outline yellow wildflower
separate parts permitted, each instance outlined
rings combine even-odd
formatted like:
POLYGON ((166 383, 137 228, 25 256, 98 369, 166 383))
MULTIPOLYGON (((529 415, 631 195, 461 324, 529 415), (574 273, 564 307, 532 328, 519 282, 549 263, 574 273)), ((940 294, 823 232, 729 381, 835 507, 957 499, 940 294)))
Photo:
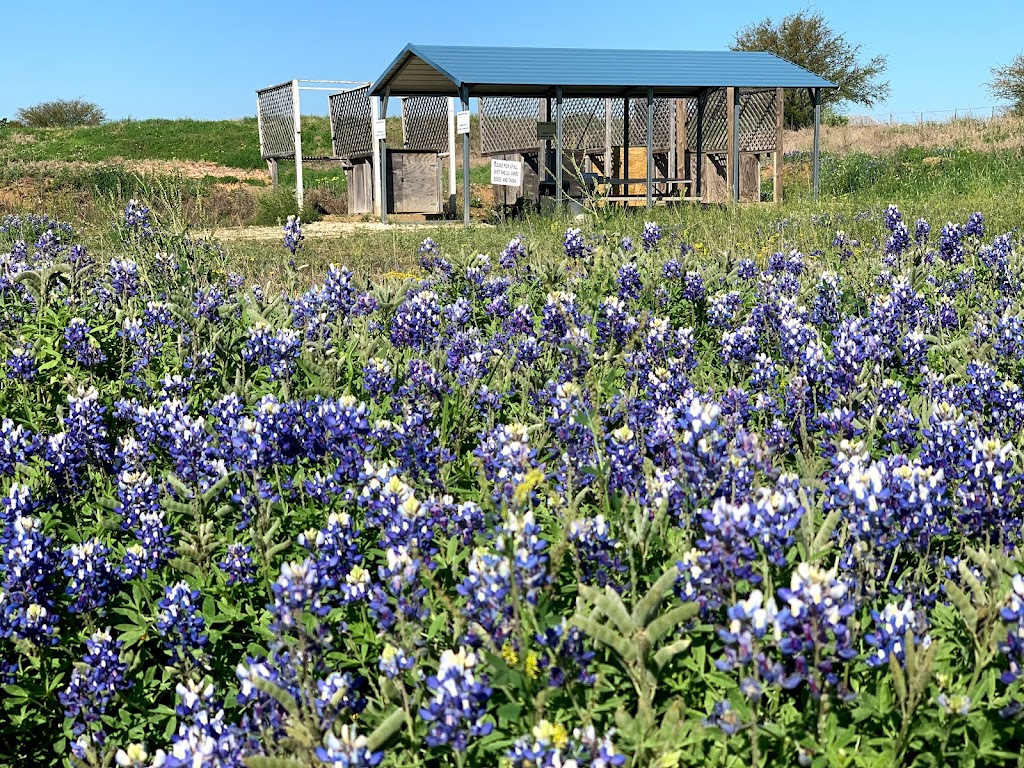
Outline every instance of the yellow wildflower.
POLYGON ((515 504, 520 506, 525 504, 529 499, 530 495, 533 491, 544 479, 544 472, 535 468, 526 474, 522 482, 515 487, 513 494, 513 500, 515 504))
POLYGON ((535 652, 530 651, 527 656, 525 664, 525 674, 532 680, 536 680, 539 676, 539 665, 537 656, 535 652))
POLYGON ((503 646, 501 652, 502 658, 508 666, 512 667, 518 664, 519 657, 516 651, 510 643, 506 642, 503 646))

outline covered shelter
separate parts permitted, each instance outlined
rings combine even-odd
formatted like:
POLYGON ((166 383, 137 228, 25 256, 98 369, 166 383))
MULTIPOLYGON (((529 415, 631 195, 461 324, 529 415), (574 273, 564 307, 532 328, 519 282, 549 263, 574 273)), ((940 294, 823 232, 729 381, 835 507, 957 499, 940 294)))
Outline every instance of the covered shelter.
MULTIPOLYGON (((465 113, 469 111, 469 98, 537 98, 553 104, 555 199, 560 203, 563 198, 563 137, 565 126, 564 104, 566 99, 626 99, 626 110, 624 150, 628 153, 629 99, 646 99, 646 175, 644 179, 611 178, 606 169, 605 181, 621 186, 644 181, 647 207, 653 205, 654 167, 654 103, 656 99, 694 99, 700 116, 711 94, 727 93, 728 141, 728 176, 733 200, 739 200, 740 104, 742 93, 797 88, 807 88, 814 106, 813 189, 817 197, 820 162, 820 114, 822 90, 836 85, 771 53, 760 52, 642 50, 453 46, 414 45, 409 43, 373 84, 371 94, 379 98, 379 120, 385 117, 389 96, 457 96, 465 113)), ((698 118, 696 141, 696 178, 691 180, 675 177, 656 180, 675 183, 694 182, 699 192, 702 185, 703 139, 698 118)), ((469 132, 463 134, 464 221, 469 222, 469 132)), ((781 133, 781 102, 779 98, 778 123, 781 133)), ((378 151, 387 151, 382 139, 378 151)))

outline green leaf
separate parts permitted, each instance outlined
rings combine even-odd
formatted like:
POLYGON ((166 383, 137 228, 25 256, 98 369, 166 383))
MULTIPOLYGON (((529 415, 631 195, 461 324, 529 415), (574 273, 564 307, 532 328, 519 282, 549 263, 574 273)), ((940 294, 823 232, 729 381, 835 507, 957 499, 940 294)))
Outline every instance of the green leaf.
POLYGON ((288 692, 281 688, 271 681, 254 674, 251 678, 254 685, 257 689, 273 698, 292 716, 297 716, 299 712, 299 708, 298 704, 295 700, 288 692))
POLYGON ((632 616, 635 625, 639 628, 645 628, 657 610, 659 605, 665 594, 672 586, 678 578, 678 569, 674 564, 658 579, 643 598, 637 604, 634 608, 632 616))
POLYGON ((400 708, 393 711, 367 738, 367 748, 372 751, 376 751, 385 745, 402 727, 406 720, 406 714, 404 710, 400 708))
POLYGON ((243 763, 249 768, 307 768, 307 764, 299 760, 291 758, 256 756, 243 758, 243 763))

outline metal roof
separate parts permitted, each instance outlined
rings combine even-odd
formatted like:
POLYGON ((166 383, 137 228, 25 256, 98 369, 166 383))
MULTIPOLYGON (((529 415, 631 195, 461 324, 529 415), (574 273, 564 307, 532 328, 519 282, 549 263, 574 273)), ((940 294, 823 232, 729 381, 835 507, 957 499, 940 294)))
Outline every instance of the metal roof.
POLYGON ((834 84, 786 60, 766 52, 642 50, 408 45, 374 83, 372 94, 413 95, 459 95, 459 88, 465 86, 471 96, 553 96, 556 85, 563 87, 563 96, 610 96, 643 95, 652 87, 658 97, 687 97, 708 88, 732 87, 749 88, 836 88, 834 84))

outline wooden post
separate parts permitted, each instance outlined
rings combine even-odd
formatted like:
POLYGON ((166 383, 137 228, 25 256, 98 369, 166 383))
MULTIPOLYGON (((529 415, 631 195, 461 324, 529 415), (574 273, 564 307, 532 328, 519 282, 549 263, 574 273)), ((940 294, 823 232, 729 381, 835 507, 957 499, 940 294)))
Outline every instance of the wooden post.
POLYGON ((292 80, 292 96, 294 137, 294 151, 296 171, 296 196, 297 206, 300 212, 303 206, 304 198, 302 162, 301 121, 299 87, 297 80, 292 80))
MULTIPOLYGON (((675 103, 674 130, 674 163, 670 163, 673 176, 677 178, 685 178, 689 175, 687 156, 687 145, 688 137, 687 133, 688 99, 676 99, 675 103)), ((683 192, 687 192, 686 187, 682 186, 683 192)))
POLYGON ((267 161, 271 177, 272 185, 272 189, 275 190, 279 187, 278 160, 275 158, 267 161))
POLYGON ((698 97, 696 136, 695 186, 696 190, 695 194, 699 200, 703 200, 703 165, 704 159, 703 136, 704 119, 707 99, 707 90, 703 90, 698 97))
POLYGON ((776 138, 773 162, 773 202, 781 203, 783 196, 783 156, 784 150, 783 146, 784 126, 784 92, 783 88, 777 88, 775 96, 776 138))

